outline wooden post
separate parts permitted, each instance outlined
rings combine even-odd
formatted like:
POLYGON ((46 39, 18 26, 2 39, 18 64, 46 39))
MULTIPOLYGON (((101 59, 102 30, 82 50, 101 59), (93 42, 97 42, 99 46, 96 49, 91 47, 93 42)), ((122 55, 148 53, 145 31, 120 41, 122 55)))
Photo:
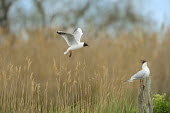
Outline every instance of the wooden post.
POLYGON ((150 76, 146 78, 145 83, 146 88, 145 89, 145 101, 146 109, 146 113, 153 113, 153 107, 152 98, 151 94, 152 96, 151 87, 151 76, 150 76))
POLYGON ((152 97, 151 94, 151 77, 150 76, 146 78, 145 77, 144 84, 145 82, 145 87, 141 86, 140 85, 138 100, 138 113, 144 113, 145 110, 146 112, 147 113, 153 113, 152 97))
POLYGON ((138 113, 144 113, 144 87, 142 86, 140 86, 138 100, 138 113))

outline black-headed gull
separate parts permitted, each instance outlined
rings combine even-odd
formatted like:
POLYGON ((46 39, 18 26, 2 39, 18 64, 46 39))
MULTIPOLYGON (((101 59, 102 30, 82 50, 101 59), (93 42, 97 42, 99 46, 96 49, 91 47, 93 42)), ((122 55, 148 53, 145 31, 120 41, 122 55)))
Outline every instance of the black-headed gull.
POLYGON ((70 53, 69 57, 71 57, 72 53, 72 51, 78 49, 82 48, 86 46, 87 46, 89 45, 83 42, 80 42, 80 41, 82 34, 83 34, 81 29, 79 28, 75 29, 75 30, 72 34, 70 33, 66 33, 61 31, 57 31, 58 34, 62 36, 70 47, 67 49, 68 50, 64 52, 64 55, 68 53, 69 51, 70 53))
POLYGON ((144 86, 143 82, 143 78, 148 77, 150 75, 150 71, 147 65, 147 62, 145 60, 141 60, 142 62, 142 70, 141 70, 135 74, 128 80, 126 81, 129 82, 133 82, 133 80, 140 80, 140 86, 142 81, 143 86, 144 86))

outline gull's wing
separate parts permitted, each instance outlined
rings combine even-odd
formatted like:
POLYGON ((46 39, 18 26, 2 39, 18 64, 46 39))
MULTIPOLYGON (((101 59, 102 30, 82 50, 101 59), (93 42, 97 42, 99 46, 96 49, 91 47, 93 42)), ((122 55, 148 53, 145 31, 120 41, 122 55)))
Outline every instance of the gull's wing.
POLYGON ((80 42, 81 37, 83 33, 82 32, 81 28, 79 28, 75 29, 75 31, 73 33, 74 36, 77 42, 80 42))
POLYGON ((78 43, 75 38, 74 35, 70 34, 71 33, 66 33, 61 31, 57 31, 57 33, 63 37, 69 46, 75 45, 78 44, 78 43))
POLYGON ((142 70, 140 71, 133 76, 130 78, 134 80, 136 79, 140 79, 143 78, 146 74, 146 72, 142 70))

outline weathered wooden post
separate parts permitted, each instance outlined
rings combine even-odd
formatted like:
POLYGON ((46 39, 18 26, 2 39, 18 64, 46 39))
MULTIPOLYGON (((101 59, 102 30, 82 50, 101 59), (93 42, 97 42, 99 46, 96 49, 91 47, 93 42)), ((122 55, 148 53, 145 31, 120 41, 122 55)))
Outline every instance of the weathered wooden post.
POLYGON ((144 89, 145 91, 144 95, 145 93, 145 101, 146 109, 146 113, 153 113, 153 107, 152 98, 151 85, 151 76, 150 76, 146 78, 145 83, 146 88, 144 89))
POLYGON ((140 86, 138 100, 138 113, 144 113, 144 87, 142 86, 140 86))
POLYGON ((145 110, 146 112, 147 113, 153 113, 152 97, 151 94, 152 96, 151 91, 151 77, 150 76, 146 78, 145 77, 144 84, 145 82, 145 87, 141 86, 140 87, 139 91, 138 104, 138 112, 140 113, 144 113, 145 110))

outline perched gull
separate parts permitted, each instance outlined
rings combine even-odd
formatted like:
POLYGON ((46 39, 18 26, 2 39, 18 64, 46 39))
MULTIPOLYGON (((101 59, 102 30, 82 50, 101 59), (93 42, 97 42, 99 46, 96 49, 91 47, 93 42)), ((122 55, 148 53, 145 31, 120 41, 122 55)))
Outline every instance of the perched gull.
POLYGON ((142 70, 141 70, 135 74, 128 80, 126 81, 129 82, 133 82, 133 80, 140 80, 140 86, 142 81, 143 86, 144 86, 143 82, 143 78, 148 77, 150 75, 150 71, 147 65, 147 62, 145 60, 141 60, 142 62, 142 70))
POLYGON ((61 31, 57 31, 58 34, 62 36, 70 47, 68 48, 66 52, 64 52, 64 55, 68 53, 69 51, 70 53, 69 57, 71 57, 72 53, 72 51, 78 49, 82 48, 89 45, 85 44, 87 43, 81 42, 80 41, 82 34, 83 34, 81 29, 79 28, 78 28, 76 29, 75 30, 72 34, 70 33, 66 33, 61 31))

